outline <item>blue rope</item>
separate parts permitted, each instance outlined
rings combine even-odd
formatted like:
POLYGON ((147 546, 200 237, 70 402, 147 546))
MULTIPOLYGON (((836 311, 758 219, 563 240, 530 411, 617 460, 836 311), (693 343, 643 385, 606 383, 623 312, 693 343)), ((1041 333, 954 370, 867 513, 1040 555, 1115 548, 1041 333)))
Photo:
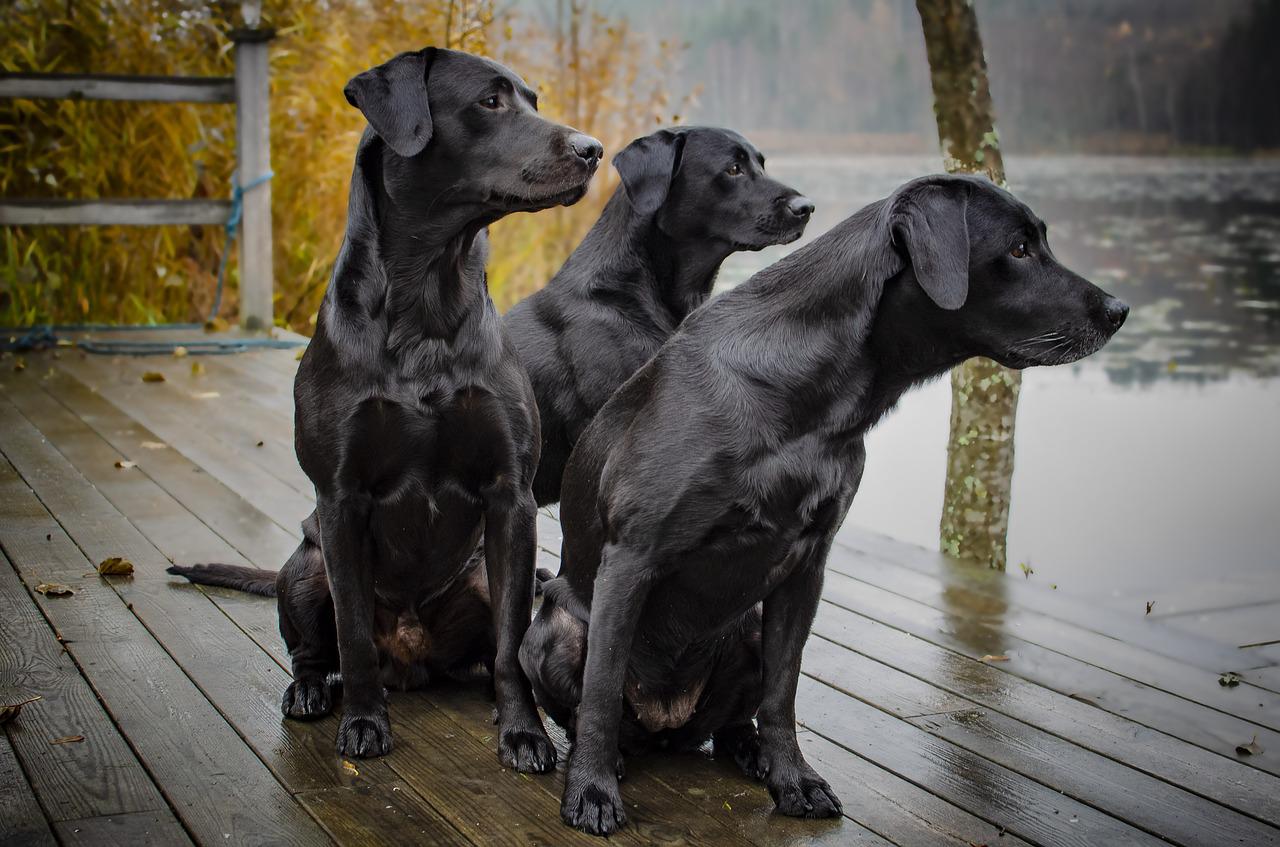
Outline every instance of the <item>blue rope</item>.
MULTIPOLYGON (((241 338, 237 339, 205 339, 172 342, 112 340, 108 341, 80 340, 76 346, 90 353, 140 355, 168 355, 181 346, 191 354, 206 355, 231 354, 253 349, 287 349, 303 346, 306 342, 269 338, 241 338)), ((0 343, 0 349, 19 352, 58 345, 58 332, 185 330, 203 329, 204 323, 174 323, 143 325, 118 325, 97 323, 1 327, 0 332, 11 337, 0 343)), ((244 185, 233 184, 231 208, 224 226, 226 241, 218 266, 214 302, 206 323, 215 319, 220 311, 224 288, 226 266, 243 214, 243 200, 246 193, 272 179, 274 174, 269 171, 244 185)))

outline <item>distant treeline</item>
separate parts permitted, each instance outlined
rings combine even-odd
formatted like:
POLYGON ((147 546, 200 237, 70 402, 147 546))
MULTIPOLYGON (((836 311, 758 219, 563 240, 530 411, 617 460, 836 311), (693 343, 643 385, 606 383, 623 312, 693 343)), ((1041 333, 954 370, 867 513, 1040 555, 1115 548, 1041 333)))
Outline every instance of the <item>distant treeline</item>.
MULTIPOLYGON (((1280 37, 1280 0, 977 0, 1002 139, 1017 150, 1158 151, 1191 146, 1242 150, 1280 147, 1280 62, 1274 56, 1280 37)), ((686 42, 680 81, 702 87, 693 119, 751 129, 814 135, 895 134, 932 144, 934 131, 926 60, 914 2, 900 0, 599 0, 600 7, 625 13, 656 36, 686 42)))

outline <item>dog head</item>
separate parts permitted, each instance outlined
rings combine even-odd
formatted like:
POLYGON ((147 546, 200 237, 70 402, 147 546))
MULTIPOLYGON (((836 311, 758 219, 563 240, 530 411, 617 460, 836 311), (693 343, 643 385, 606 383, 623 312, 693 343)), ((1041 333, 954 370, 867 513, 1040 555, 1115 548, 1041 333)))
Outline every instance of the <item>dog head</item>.
POLYGON ((724 245, 728 251, 762 249, 770 245, 790 243, 801 236, 815 207, 811 200, 765 174, 763 155, 740 134, 726 129, 691 127, 661 130, 633 141, 613 158, 629 202, 639 215, 654 215, 659 228, 675 240, 710 240, 724 245))
POLYGON ((604 151, 599 141, 576 130, 547 120, 538 114, 536 93, 517 75, 497 62, 461 52, 430 47, 398 56, 353 78, 343 90, 349 102, 364 114, 372 130, 392 152, 390 169, 382 176, 388 190, 409 200, 442 198, 451 204, 468 204, 492 216, 572 204, 582 197, 604 151))
POLYGON ((914 277, 914 291, 896 293, 927 302, 914 304, 913 313, 928 324, 936 337, 953 339, 971 355, 984 355, 1012 368, 1070 363, 1096 352, 1116 333, 1128 314, 1129 306, 1059 264, 1048 244, 1046 225, 1026 205, 985 179, 975 177, 939 176, 918 179, 903 186, 890 198, 888 212, 892 244, 910 272, 900 277, 914 277))

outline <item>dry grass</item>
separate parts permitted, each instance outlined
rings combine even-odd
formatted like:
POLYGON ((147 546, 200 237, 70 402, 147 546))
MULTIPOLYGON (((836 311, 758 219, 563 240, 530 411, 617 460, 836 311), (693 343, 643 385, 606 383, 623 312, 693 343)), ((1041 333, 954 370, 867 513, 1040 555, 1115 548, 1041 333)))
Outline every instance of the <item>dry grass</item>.
MULTIPOLYGON (((341 96, 350 76, 403 50, 434 44, 487 54, 510 64, 539 89, 543 112, 598 136, 611 152, 657 124, 676 121, 662 70, 677 58, 678 47, 649 42, 577 0, 559 3, 560 12, 546 17, 495 12, 493 0, 433 0, 372 3, 367 0, 266 0, 264 18, 279 31, 271 52, 273 201, 277 322, 308 333, 340 242, 353 152, 364 120, 341 96)), ((234 163, 234 108, 229 106, 0 100, 0 193, 12 197, 77 198, 116 197, 189 198, 228 196, 234 163)), ((217 227, 101 228, 5 228, 0 236, 0 324, 94 320, 136 323, 200 319, 210 307, 224 234, 217 227)), ((0 54, 0 70, 230 76, 234 62, 226 32, 238 24, 238 3, 185 0, 12 1, 0 7, 0 25, 13 49, 0 54)), ((545 283, 593 221, 614 183, 611 172, 574 208, 514 217, 495 226, 490 278, 494 297, 503 307, 545 283)), ((235 316, 237 272, 233 255, 223 313, 235 316)))

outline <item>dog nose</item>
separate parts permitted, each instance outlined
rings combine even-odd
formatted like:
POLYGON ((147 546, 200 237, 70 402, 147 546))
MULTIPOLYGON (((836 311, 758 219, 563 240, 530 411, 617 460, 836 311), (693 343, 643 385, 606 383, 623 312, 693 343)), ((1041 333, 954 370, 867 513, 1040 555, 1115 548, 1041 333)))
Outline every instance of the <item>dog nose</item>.
POLYGON ((1114 330, 1118 330, 1122 326, 1126 319, 1129 312, 1130 308, 1126 303, 1119 299, 1114 297, 1108 297, 1103 306, 1105 317, 1114 330))
POLYGON ((812 200, 802 195, 797 195, 789 199, 786 204, 787 209, 791 214, 797 217, 804 218, 812 214, 816 207, 812 200))
POLYGON ((573 133, 569 139, 569 145, 576 155, 583 159, 590 165, 596 164, 603 156, 603 147, 600 141, 582 133, 573 133))

